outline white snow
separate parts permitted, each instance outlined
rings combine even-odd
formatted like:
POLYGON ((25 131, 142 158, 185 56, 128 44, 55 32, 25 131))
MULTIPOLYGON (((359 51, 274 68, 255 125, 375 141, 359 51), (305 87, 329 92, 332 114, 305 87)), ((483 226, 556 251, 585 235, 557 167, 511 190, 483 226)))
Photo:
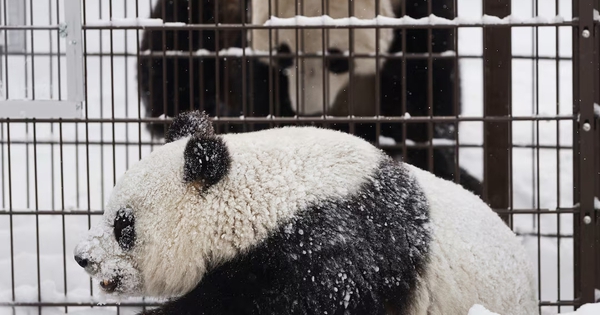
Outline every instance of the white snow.
MULTIPOLYGON (((133 163, 153 149, 152 140, 143 127, 136 123, 75 124, 63 123, 62 127, 63 153, 58 144, 39 144, 35 153, 33 146, 13 142, 10 146, 10 169, 7 140, 7 124, 0 125, 0 179, 0 272, 0 304, 13 301, 13 269, 16 302, 38 301, 38 249, 40 273, 41 301, 48 302, 66 300, 76 303, 103 302, 96 287, 90 294, 90 279, 71 257, 79 236, 89 228, 87 215, 38 215, 8 215, 1 213, 9 209, 21 212, 32 212, 36 210, 101 211, 115 180, 133 163), (139 138, 145 143, 140 146, 119 144, 125 142, 138 142, 139 138), (85 146, 86 138, 92 144, 85 146)), ((514 148, 513 153, 513 200, 515 209, 572 207, 572 150, 514 148)), ((513 59, 513 80, 512 85, 513 115, 555 114, 568 115, 572 113, 572 61, 541 60, 537 63, 526 59, 513 59), (538 84, 539 93, 533 88, 538 84)), ((103 58, 88 56, 87 61, 88 111, 91 118, 136 118, 145 114, 138 105, 135 58, 113 57, 114 72, 111 72, 111 60, 108 56, 103 58)), ((480 0, 459 0, 459 19, 447 20, 436 17, 389 19, 380 17, 371 21, 334 21, 322 18, 300 19, 304 23, 339 23, 420 24, 432 22, 439 24, 494 24, 511 22, 526 23, 536 22, 553 23, 571 20, 571 1, 560 0, 558 13, 552 5, 540 5, 537 13, 532 10, 533 0, 512 1, 513 15, 502 20, 483 16, 480 0)), ((60 68, 61 81, 66 82, 66 60, 46 57, 27 58, 9 55, 7 64, 2 60, 3 71, 10 71, 10 80, 7 85, 3 74, 0 92, 4 97, 8 91, 11 99, 32 99, 32 82, 35 82, 35 99, 58 99, 59 90, 66 97, 67 84, 58 84, 60 68), (35 77, 30 73, 35 66, 35 77)), ((540 260, 541 284, 541 299, 547 301, 573 299, 573 238, 541 238, 539 242, 541 253, 538 259, 538 237, 522 237, 523 241, 536 268, 540 260), (556 271, 560 256, 560 275, 556 271)), ((108 1, 86 1, 86 25, 102 26, 113 25, 162 25, 162 20, 147 19, 151 1, 113 1, 112 20, 108 1), (135 19, 136 3, 139 3, 139 19, 135 19)), ((522 145, 536 144, 536 133, 542 145, 570 147, 572 143, 572 121, 534 122, 513 122, 513 140, 522 145)), ((461 59, 463 117, 482 117, 483 65, 481 59, 461 59)), ((525 233, 572 234, 572 217, 567 214, 546 214, 538 216, 526 214, 514 216, 515 229, 525 233)), ((540 27, 538 33, 538 55, 550 56, 571 57, 571 28, 559 27, 559 44, 557 48, 555 27, 540 27)), ((458 55, 477 55, 483 52, 480 27, 460 29, 458 55)), ((535 29, 528 27, 513 28, 513 55, 535 55, 535 29)), ((59 25, 64 19, 61 8, 58 22, 55 1, 40 1, 35 7, 33 19, 35 25, 59 25)), ((460 148, 460 164, 480 179, 483 173, 482 148, 460 148)), ((112 48, 115 53, 136 53, 136 30, 118 30, 112 32, 112 48)), ((87 34, 87 52, 108 54, 111 50, 111 31, 89 30, 87 34)), ((459 127, 460 144, 483 144, 482 122, 462 122, 459 127)), ((51 45, 56 53, 58 38, 56 32, 34 31, 33 38, 36 51, 46 51, 51 45)), ((62 139, 58 124, 37 123, 36 128, 36 142, 62 139)), ((33 125, 12 123, 10 127, 11 141, 32 141, 33 125)), ((86 307, 68 307, 69 313, 95 314, 117 314, 113 305, 93 308, 86 307)), ((38 307, 17 307, 16 314, 38 314, 38 307)), ((42 314, 65 314, 63 307, 45 307, 42 314)), ((121 307, 121 314, 135 314, 141 307, 121 307)), ((543 307, 543 314, 558 314, 558 307, 543 307)), ((0 315, 13 314, 11 308, 0 306, 0 315)), ((281 19, 268 23, 297 23, 294 19, 281 19)), ((88 216, 93 225, 100 218, 96 214, 88 216)), ((232 55, 241 55, 241 49, 229 49, 232 55)), ((561 307, 562 314, 573 310, 569 307, 561 307)), ((61 41, 61 52, 65 52, 65 43, 61 41)), ((58 0, 62 9, 65 0, 58 0)), ((600 20, 597 10, 593 17, 600 20)))
POLYGON ((162 19, 140 18, 112 18, 114 19, 101 20, 89 21, 85 24, 88 26, 145 26, 168 25, 174 25, 172 26, 181 25, 185 25, 185 23, 176 23, 170 22, 165 24, 162 19))
POLYGON ((492 312, 488 310, 483 306, 478 304, 476 304, 469 310, 468 315, 500 315, 500 314, 492 312))
MULTIPOLYGON (((579 308, 577 311, 565 313, 560 313, 560 315, 595 315, 600 314, 600 302, 595 304, 586 304, 579 308)), ((467 315, 504 315, 496 313, 490 311, 483 306, 476 303, 469 311, 467 315)))
POLYGON ((546 17, 544 16, 537 16, 526 18, 517 17, 510 15, 501 19, 495 16, 483 15, 477 18, 468 18, 458 17, 451 20, 430 14, 430 16, 417 19, 408 16, 398 17, 397 18, 382 16, 378 16, 372 19, 344 18, 332 18, 326 15, 312 17, 298 16, 287 18, 281 18, 273 16, 263 24, 266 26, 283 27, 296 26, 335 26, 339 27, 346 26, 373 26, 377 25, 388 26, 411 25, 467 25, 472 26, 477 25, 514 24, 530 24, 534 23, 541 24, 559 24, 567 21, 561 16, 546 17))

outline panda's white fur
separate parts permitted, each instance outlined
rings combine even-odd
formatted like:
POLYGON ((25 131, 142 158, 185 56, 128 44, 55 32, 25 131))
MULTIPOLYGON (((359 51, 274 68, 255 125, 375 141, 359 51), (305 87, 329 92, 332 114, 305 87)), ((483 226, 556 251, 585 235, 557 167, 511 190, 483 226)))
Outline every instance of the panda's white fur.
MULTIPOLYGON (((249 251, 264 240, 285 221, 298 215, 311 204, 317 204, 325 200, 344 199, 361 192, 365 183, 371 181, 380 161, 387 159, 383 153, 362 139, 341 132, 311 127, 287 127, 242 134, 220 135, 229 152, 231 163, 227 175, 203 193, 201 185, 183 182, 184 150, 190 138, 184 137, 158 148, 129 169, 117 183, 108 202, 103 219, 74 250, 76 255, 96 263, 85 268, 96 280, 106 280, 120 274, 122 282, 116 293, 123 295, 143 295, 161 297, 182 296, 194 289, 211 269, 228 262, 249 251), (135 218, 136 240, 134 248, 129 252, 121 250, 112 233, 112 226, 117 210, 131 208, 135 218)), ((405 165, 411 177, 415 179, 420 188, 412 192, 409 186, 407 198, 417 198, 420 190, 427 199, 430 222, 426 228, 432 233, 428 253, 429 259, 418 276, 413 300, 410 304, 411 314, 465 314, 472 305, 478 303, 492 311, 507 315, 537 315, 537 303, 532 269, 523 248, 513 233, 483 201, 452 182, 443 180, 415 167, 405 165)), ((417 242, 429 242, 426 238, 415 235, 417 242)))
MULTIPOLYGON (((126 288, 128 294, 144 294, 156 296, 175 296, 190 291, 204 275, 207 260, 216 263, 228 260, 266 236, 267 231, 274 229, 280 220, 286 219, 311 202, 338 196, 342 197, 356 192, 375 167, 381 153, 377 149, 361 139, 337 131, 324 138, 322 129, 308 128, 284 128, 265 130, 253 133, 227 134, 222 136, 233 157, 231 172, 224 180, 215 186, 212 194, 205 196, 198 194, 195 187, 183 183, 183 151, 189 137, 183 138, 158 148, 130 168, 117 183, 107 205, 103 221, 76 250, 105 263, 106 269, 118 266, 131 278, 132 285, 126 288), (137 236, 145 244, 137 244, 134 255, 124 254, 114 239, 110 229, 117 210, 127 206, 135 210, 137 236), (131 263, 122 262, 122 258, 134 259, 136 268, 131 263)), ((112 277, 114 270, 101 269, 96 278, 103 280, 112 277)))
MULTIPOLYGON (((289 80, 288 87, 292 108, 296 113, 307 115, 322 113, 324 108, 330 113, 333 105, 341 92, 350 94, 344 98, 362 99, 361 95, 375 96, 375 84, 364 84, 375 80, 376 67, 382 67, 382 61, 377 64, 376 58, 355 58, 351 73, 358 83, 349 88, 349 72, 338 74, 328 71, 321 58, 310 57, 304 58, 294 58, 294 66, 284 71, 289 80), (328 103, 324 106, 324 93, 328 103), (323 82, 323 71, 327 73, 323 82)), ((307 54, 321 54, 329 48, 336 48, 344 52, 350 52, 349 29, 344 27, 337 29, 306 29, 297 31, 296 29, 282 29, 270 31, 262 29, 254 29, 250 32, 252 49, 261 51, 268 51, 285 42, 290 48, 292 53, 307 54), (323 34, 324 34, 327 47, 323 48, 323 34)), ((322 0, 271 0, 270 9, 268 0, 252 1, 252 23, 262 25, 273 16, 280 18, 288 18, 300 15, 311 17, 327 15, 333 18, 348 18, 349 14, 348 0, 329 0, 327 10, 322 13, 322 0)), ((353 30, 354 42, 352 51, 356 54, 373 54, 377 51, 386 52, 393 38, 392 28, 379 28, 379 39, 377 44, 376 28, 358 28, 353 30)), ((392 0, 379 0, 379 12, 376 12, 376 1, 372 0, 352 1, 354 8, 354 17, 362 19, 372 19, 379 15, 390 17, 394 16, 392 0)), ((362 115, 361 110, 365 110, 364 106, 356 106, 352 109, 355 115, 362 115)), ((395 5, 401 0, 393 0, 395 5)), ((264 62, 269 62, 268 57, 264 62)))
POLYGON ((485 305, 489 310, 505 314, 538 314, 534 273, 527 255, 521 243, 490 208, 479 198, 453 182, 439 179, 430 173, 415 167, 407 165, 428 197, 433 235, 430 267, 423 276, 414 314, 466 314, 469 307, 477 303, 485 305))

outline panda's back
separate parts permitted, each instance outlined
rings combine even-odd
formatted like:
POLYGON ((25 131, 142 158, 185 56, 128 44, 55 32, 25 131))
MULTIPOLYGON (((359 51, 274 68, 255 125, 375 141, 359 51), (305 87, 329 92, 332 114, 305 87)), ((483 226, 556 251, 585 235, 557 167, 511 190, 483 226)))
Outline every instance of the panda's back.
POLYGON ((413 166, 406 165, 416 178, 428 199, 433 238, 430 253, 430 264, 433 268, 427 270, 423 280, 427 285, 419 294, 422 305, 427 305, 428 314, 464 314, 476 303, 482 304, 491 311, 507 315, 529 315, 538 313, 534 275, 526 253, 514 234, 505 224, 481 199, 455 183, 438 178, 428 172, 419 169, 413 166))

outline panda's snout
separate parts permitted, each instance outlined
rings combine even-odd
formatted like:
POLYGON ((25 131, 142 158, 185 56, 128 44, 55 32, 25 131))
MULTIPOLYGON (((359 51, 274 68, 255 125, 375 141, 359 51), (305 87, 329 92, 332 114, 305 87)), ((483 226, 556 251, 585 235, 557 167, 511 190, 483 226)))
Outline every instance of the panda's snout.
POLYGON ((89 264, 89 260, 81 257, 82 256, 75 255, 74 258, 77 263, 83 268, 86 268, 89 264))

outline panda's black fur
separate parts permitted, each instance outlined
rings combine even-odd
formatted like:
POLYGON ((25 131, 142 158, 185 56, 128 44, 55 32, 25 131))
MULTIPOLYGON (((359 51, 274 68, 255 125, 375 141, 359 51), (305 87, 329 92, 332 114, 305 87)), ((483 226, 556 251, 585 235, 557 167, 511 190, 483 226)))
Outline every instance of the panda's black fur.
MULTIPOLYGON (((291 220, 282 223, 268 238, 234 259, 219 265, 209 266, 208 271, 196 288, 184 295, 144 314, 337 314, 386 314, 392 309, 394 313, 403 314, 409 310, 419 274, 423 273, 427 262, 431 233, 427 226, 430 220, 427 198, 416 181, 402 165, 386 157, 357 192, 348 198, 326 200, 311 204, 291 220)), ((215 137, 201 130, 195 130, 192 126, 204 126, 204 123, 180 124, 171 133, 186 136, 205 138, 215 137)), ((204 154, 223 157, 228 154, 223 142, 215 142, 214 146, 208 147, 204 154)), ((197 168, 199 162, 186 158, 185 167, 197 168)), ((196 121, 208 121, 206 116, 195 112, 196 121)), ((212 158, 208 164, 215 163, 226 168, 230 166, 212 158)), ((192 121, 186 117, 180 121, 192 121)))
MULTIPOLYGON (((253 58, 246 58, 246 77, 242 75, 243 62, 241 58, 219 58, 218 63, 214 57, 198 56, 189 57, 188 53, 203 49, 212 52, 233 47, 242 48, 242 37, 247 35, 245 31, 218 31, 218 37, 214 30, 172 31, 144 30, 140 46, 140 56, 138 62, 138 81, 141 98, 147 117, 155 118, 163 115, 174 117, 180 112, 196 109, 204 110, 211 115, 230 116, 236 117, 242 114, 242 105, 245 99, 247 110, 246 115, 263 117, 269 115, 269 70, 272 80, 277 83, 272 86, 279 91, 280 98, 274 101, 277 113, 288 117, 293 114, 289 101, 285 96, 287 92, 287 81, 280 71, 273 69, 253 58), (182 56, 162 56, 163 50, 184 52, 182 56), (154 56, 145 55, 148 50, 160 55, 154 56), (242 89, 245 80, 246 92, 242 89)), ((247 9, 239 4, 248 5, 249 0, 204 0, 200 1, 178 0, 158 0, 152 10, 149 18, 159 18, 167 22, 180 22, 196 24, 215 24, 215 10, 218 14, 218 23, 240 24, 244 19, 247 9)), ((145 125, 154 137, 162 138, 168 127, 163 123, 150 124, 145 125)), ((268 128, 270 124, 257 124, 253 126, 256 130, 268 128)), ((243 131, 241 125, 231 125, 229 131, 243 131)))
MULTIPOLYGON (((214 58, 193 58, 190 66, 190 57, 150 57, 141 55, 139 67, 139 86, 147 117, 158 117, 164 114, 173 118, 178 112, 190 109, 203 109, 210 115, 237 117, 243 115, 250 117, 264 117, 270 114, 272 100, 275 116, 290 117, 294 115, 287 90, 287 80, 280 69, 271 68, 253 58, 246 59, 246 77, 242 76, 242 60, 238 58, 220 59, 218 66, 214 58), (271 100, 269 93, 271 86, 275 91, 271 100), (244 96, 242 89, 244 81, 247 90, 244 96), (246 112, 241 108, 245 97, 246 112), (216 96, 217 84, 219 88, 218 101, 216 96), (273 81, 269 84, 269 71, 273 81)), ((183 51, 203 49, 212 51, 229 47, 242 47, 242 37, 247 35, 242 31, 219 31, 219 44, 216 43, 215 30, 193 31, 191 47, 188 31, 145 31, 140 50, 162 51, 164 35, 166 49, 183 51)), ((460 96, 455 94, 454 82, 458 76, 454 58, 433 60, 433 116, 452 116, 460 113, 460 101, 456 105, 454 100, 460 100, 460 96)), ((189 22, 194 23, 215 23, 215 0, 204 0, 199 6, 196 2, 185 0, 158 0, 150 17, 173 21, 189 22)), ((406 111, 413 116, 428 116, 428 63, 426 59, 410 59, 406 59, 406 111)), ((380 96, 381 116, 403 116, 402 59, 386 59, 380 74, 381 89, 380 96)), ((417 19, 428 15, 428 1, 431 1, 432 13, 438 16, 453 19, 454 0, 406 0, 405 5, 398 8, 397 16, 407 15, 417 19)), ((454 180, 456 153, 454 148, 434 148, 432 152, 433 166, 432 173, 445 179, 454 180)), ((219 23, 239 23, 250 20, 244 16, 251 0, 227 0, 218 2, 219 23)), ((407 29, 405 40, 407 53, 428 53, 429 38, 427 29, 407 29)), ((432 53, 438 53, 454 49, 454 38, 452 29, 432 29, 432 53)), ((406 123, 406 138, 420 144, 429 140, 428 123, 406 123)), ((408 147, 405 161, 423 169, 429 169, 428 150, 408 147)), ((482 196, 482 183, 460 167, 459 184, 478 195, 482 196)), ((371 142, 376 142, 376 124, 355 124, 354 134, 371 142)), ((402 124, 381 124, 381 134, 402 143, 403 129, 402 124)), ((434 124, 434 138, 455 139, 454 124, 434 124)), ((402 52, 402 29, 396 29, 389 53, 402 52)), ((167 126, 160 124, 147 124, 148 128, 155 136, 163 137, 167 126)), ((327 124, 329 128, 350 132, 350 124, 327 124)), ((230 131, 237 132, 246 131, 242 125, 234 124, 226 127, 230 131)), ((271 124, 251 124, 250 130, 269 128, 271 124)), ((390 155, 399 155, 400 150, 389 150, 390 155)))

